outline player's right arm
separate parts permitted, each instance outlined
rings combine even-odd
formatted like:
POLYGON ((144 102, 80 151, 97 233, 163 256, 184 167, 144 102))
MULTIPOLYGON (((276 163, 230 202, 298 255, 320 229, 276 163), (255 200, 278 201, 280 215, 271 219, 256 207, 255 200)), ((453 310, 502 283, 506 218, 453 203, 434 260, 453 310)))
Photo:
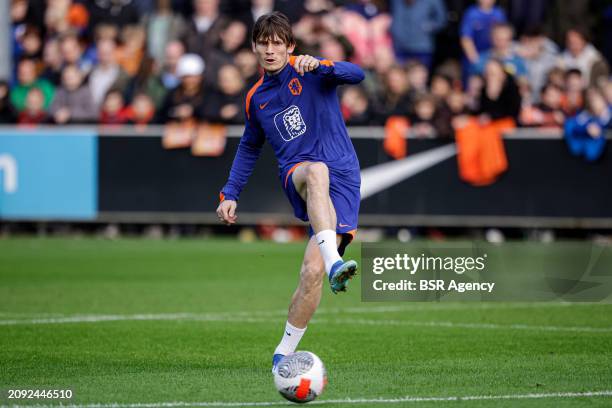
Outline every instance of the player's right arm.
POLYGON ((220 192, 220 203, 217 209, 217 214, 220 220, 228 225, 234 224, 237 220, 236 211, 238 198, 241 192, 248 180, 260 155, 265 138, 263 132, 255 117, 249 117, 247 110, 247 116, 245 128, 243 135, 241 139, 231 168, 229 177, 227 182, 220 192))

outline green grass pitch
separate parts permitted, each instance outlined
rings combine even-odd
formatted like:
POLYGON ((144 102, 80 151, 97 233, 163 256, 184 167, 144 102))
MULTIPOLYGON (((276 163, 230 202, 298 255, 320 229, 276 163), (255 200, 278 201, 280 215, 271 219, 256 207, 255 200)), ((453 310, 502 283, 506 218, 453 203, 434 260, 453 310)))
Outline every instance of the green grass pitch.
MULTIPOLYGON (((106 240, 89 238, 59 239, 10 238, 0 241, 0 405, 59 405, 59 400, 7 400, 7 389, 72 389, 75 397, 69 403, 82 407, 92 404, 143 407, 172 402, 168 406, 214 406, 206 403, 218 402, 220 406, 242 406, 249 401, 265 406, 285 403, 274 389, 270 368, 271 354, 283 330, 289 298, 296 285, 304 244, 242 243, 231 240, 106 240)), ((334 296, 326 285, 321 306, 299 348, 312 351, 321 357, 329 371, 329 386, 319 401, 327 406, 374 407, 447 407, 577 407, 612 406, 612 306, 599 304, 501 303, 361 303, 358 278, 345 294, 334 296), (598 395, 572 397, 573 393, 604 392, 598 395), (446 401, 442 398, 467 397, 477 398, 446 401)), ((557 245, 514 243, 504 247, 519 258, 527 251, 560 251, 557 245)), ((359 259, 359 245, 351 246, 348 255, 359 259)))

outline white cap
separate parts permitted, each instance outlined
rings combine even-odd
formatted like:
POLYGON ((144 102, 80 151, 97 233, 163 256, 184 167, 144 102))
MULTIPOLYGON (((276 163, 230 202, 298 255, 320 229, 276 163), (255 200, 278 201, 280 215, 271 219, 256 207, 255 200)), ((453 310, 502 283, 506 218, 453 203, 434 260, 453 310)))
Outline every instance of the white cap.
POLYGON ((204 72, 205 66, 204 60, 200 56, 196 54, 185 54, 181 56, 177 64, 176 73, 177 77, 201 75, 204 72))

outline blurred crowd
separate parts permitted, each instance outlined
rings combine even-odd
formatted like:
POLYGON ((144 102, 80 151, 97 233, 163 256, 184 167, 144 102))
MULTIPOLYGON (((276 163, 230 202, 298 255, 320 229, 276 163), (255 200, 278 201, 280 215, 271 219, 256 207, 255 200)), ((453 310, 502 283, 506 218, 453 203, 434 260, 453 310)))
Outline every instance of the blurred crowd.
MULTIPOLYGON (((576 135, 575 151, 591 159, 599 149, 587 145, 611 125, 612 87, 609 65, 612 54, 612 2, 603 0, 564 1, 549 0, 464 0, 67 0, 11 0, 13 76, 0 83, 0 122, 32 125, 44 123, 159 124, 192 120, 233 124, 244 123, 244 96, 261 74, 250 46, 250 31, 257 17, 276 9, 289 16, 298 42, 296 52, 355 62, 366 70, 366 80, 359 86, 344 87, 340 92, 341 109, 348 125, 378 125, 407 127, 418 136, 452 137, 475 116, 480 123, 509 118, 513 126, 562 127, 576 135)), ((393 156, 402 155, 391 142, 388 152, 393 156)))

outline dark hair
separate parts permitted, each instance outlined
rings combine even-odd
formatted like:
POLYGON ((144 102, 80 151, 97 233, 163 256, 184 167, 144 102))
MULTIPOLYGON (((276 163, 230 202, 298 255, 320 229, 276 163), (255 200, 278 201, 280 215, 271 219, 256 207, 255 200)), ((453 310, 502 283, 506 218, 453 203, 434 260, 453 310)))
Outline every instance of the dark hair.
POLYGON ((577 34, 582 37, 585 42, 589 42, 590 38, 589 32, 587 28, 583 26, 579 25, 570 28, 567 32, 573 32, 577 34))
POLYGON ((560 92, 563 92, 563 89, 557 85, 551 82, 547 82, 540 90, 540 94, 542 95, 548 91, 546 90, 553 89, 554 89, 560 92))
POLYGON ((582 78, 582 73, 579 69, 575 68, 573 68, 568 70, 565 72, 565 76, 566 80, 569 76, 576 75, 581 76, 582 78))
POLYGON ((287 16, 282 13, 275 11, 259 17, 254 26, 252 34, 252 42, 255 43, 259 40, 263 40, 266 41, 274 38, 277 36, 288 46, 294 45, 296 43, 291 26, 290 22, 287 16))
POLYGON ((531 38, 538 37, 544 35, 544 31, 541 25, 537 24, 532 24, 528 26, 523 30, 521 37, 531 38))

